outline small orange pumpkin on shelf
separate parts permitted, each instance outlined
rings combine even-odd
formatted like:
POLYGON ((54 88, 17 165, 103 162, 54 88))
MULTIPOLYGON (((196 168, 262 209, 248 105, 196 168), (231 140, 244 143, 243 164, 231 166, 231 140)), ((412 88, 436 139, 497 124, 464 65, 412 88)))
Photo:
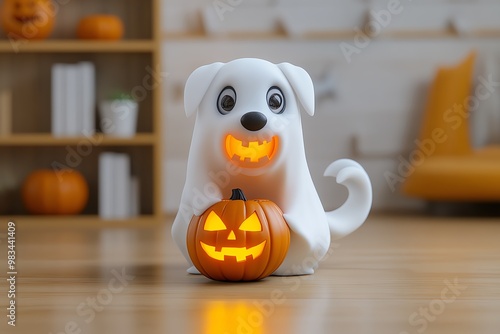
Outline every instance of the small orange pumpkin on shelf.
POLYGON ((56 10, 54 4, 51 0, 4 0, 1 9, 1 21, 3 28, 6 33, 8 38, 33 40, 46 38, 52 33, 55 23, 56 10))
POLYGON ((97 14, 84 17, 80 21, 77 28, 77 37, 81 39, 113 40, 118 40, 122 38, 124 34, 124 26, 122 20, 116 15, 97 14))
POLYGON ((24 182, 22 189, 22 196, 23 202, 28 212, 32 214, 59 215, 70 215, 80 213, 85 207, 87 203, 89 195, 88 185, 82 174, 75 170, 70 169, 57 171, 45 169, 35 171, 28 175, 24 182))
POLYGON ((285 258, 290 242, 290 232, 281 210, 276 204, 268 200, 247 200, 240 189, 234 189, 231 198, 217 203, 210 207, 200 216, 193 216, 187 231, 187 246, 190 257, 194 265, 202 274, 211 279, 225 281, 250 281, 262 279, 273 273, 281 264, 285 258))

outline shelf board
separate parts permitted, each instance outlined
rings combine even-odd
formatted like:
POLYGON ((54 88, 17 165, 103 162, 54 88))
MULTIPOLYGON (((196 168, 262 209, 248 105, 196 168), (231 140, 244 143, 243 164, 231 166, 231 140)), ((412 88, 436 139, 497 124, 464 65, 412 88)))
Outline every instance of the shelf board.
MULTIPOLYGON (((162 35, 164 40, 175 41, 184 41, 195 40, 199 41, 226 40, 234 41, 235 40, 297 40, 302 41, 306 40, 313 41, 334 41, 351 40, 355 38, 356 34, 351 31, 319 31, 317 32, 308 32, 301 35, 293 36, 278 32, 260 33, 231 33, 214 35, 197 32, 191 33, 187 32, 171 33, 167 32, 162 35)), ((372 39, 404 39, 443 38, 500 38, 500 30, 488 30, 472 32, 468 34, 462 34, 452 31, 404 31, 384 33, 378 36, 371 36, 372 39)))
POLYGON ((41 215, 0 215, 0 221, 3 222, 13 221, 18 225, 27 225, 34 224, 46 226, 51 225, 70 224, 73 226, 94 224, 96 226, 100 226, 104 225, 107 227, 113 227, 111 226, 121 227, 129 225, 138 226, 146 226, 167 221, 167 218, 162 216, 158 217, 154 215, 143 215, 136 217, 126 219, 114 220, 106 220, 102 219, 97 215, 63 215, 59 216, 41 215))
POLYGON ((31 41, 25 41, 5 40, 0 40, 0 53, 38 52, 43 53, 67 53, 78 52, 82 53, 103 52, 138 53, 153 52, 156 46, 154 40, 130 40, 108 41, 71 40, 53 40, 31 41))
POLYGON ((245 33, 238 33, 216 34, 209 34, 202 32, 177 32, 173 33, 169 32, 165 32, 163 35, 163 39, 168 40, 180 40, 178 41, 187 40, 240 40, 265 39, 263 40, 271 39, 269 40, 280 39, 288 39, 289 37, 285 34, 276 32, 256 33, 251 32, 245 33))
POLYGON ((0 137, 0 146, 52 146, 75 145, 87 143, 96 146, 141 146, 154 145, 156 141, 155 135, 151 133, 140 133, 131 138, 125 138, 106 136, 100 133, 90 137, 55 137, 50 134, 42 133, 38 134, 15 134, 4 137, 0 137))

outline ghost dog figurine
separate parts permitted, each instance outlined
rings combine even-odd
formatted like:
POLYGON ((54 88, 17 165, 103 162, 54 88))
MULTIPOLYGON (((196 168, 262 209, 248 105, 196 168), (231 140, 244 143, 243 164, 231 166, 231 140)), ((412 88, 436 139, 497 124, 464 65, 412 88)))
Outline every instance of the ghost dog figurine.
POLYGON ((208 208, 229 195, 234 187, 243 189, 248 198, 259 198, 271 200, 279 206, 290 229, 290 246, 284 261, 272 275, 297 275, 312 274, 329 249, 331 237, 340 238, 351 233, 363 224, 371 208, 372 192, 369 178, 365 171, 357 162, 346 159, 337 160, 327 167, 324 175, 335 177, 337 182, 347 187, 349 191, 348 198, 341 208, 325 213, 315 188, 306 161, 302 132, 300 108, 312 117, 314 113, 314 90, 312 81, 306 70, 288 63, 275 64, 259 59, 244 58, 225 63, 219 62, 197 68, 187 80, 184 97, 185 111, 188 117, 196 113, 196 120, 189 154, 186 180, 179 210, 172 228, 173 239, 191 266, 188 272, 198 273, 190 260, 186 244, 186 236, 189 224, 193 215, 200 216, 208 208))

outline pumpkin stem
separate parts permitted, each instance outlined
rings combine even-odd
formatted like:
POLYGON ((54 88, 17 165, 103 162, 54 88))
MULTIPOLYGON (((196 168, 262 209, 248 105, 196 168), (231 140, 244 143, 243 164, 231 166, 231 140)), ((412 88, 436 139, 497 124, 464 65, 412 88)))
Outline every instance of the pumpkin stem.
POLYGON ((230 198, 230 200, 241 200, 245 201, 247 200, 242 190, 238 188, 234 189, 232 189, 232 194, 230 198))

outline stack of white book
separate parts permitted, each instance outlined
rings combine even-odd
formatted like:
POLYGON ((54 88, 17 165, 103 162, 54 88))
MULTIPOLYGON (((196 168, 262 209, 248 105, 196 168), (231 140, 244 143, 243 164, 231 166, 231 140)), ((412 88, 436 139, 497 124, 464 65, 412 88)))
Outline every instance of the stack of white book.
POLYGON ((98 178, 98 206, 99 216, 104 219, 125 219, 139 215, 140 209, 139 179, 131 175, 130 156, 124 153, 104 152, 99 155, 98 178))
POLYGON ((87 136, 95 134, 95 67, 93 63, 89 62, 82 62, 75 64, 65 64, 57 63, 52 66, 51 93, 52 105, 51 110, 52 134, 59 137, 66 136, 80 136, 85 135, 87 136))

